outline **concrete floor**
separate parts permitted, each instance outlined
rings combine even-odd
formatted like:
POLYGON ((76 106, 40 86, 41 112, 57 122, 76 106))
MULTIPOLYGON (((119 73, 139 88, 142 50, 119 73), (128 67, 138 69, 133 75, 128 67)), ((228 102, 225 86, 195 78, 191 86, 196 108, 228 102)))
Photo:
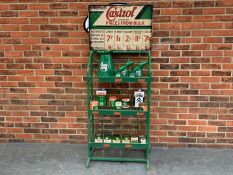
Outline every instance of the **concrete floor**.
POLYGON ((87 157, 87 145, 55 144, 27 144, 11 143, 9 144, 0 144, 0 175, 76 175, 153 175, 233 175, 233 150, 219 149, 195 149, 191 148, 185 149, 174 149, 153 148, 151 152, 151 170, 147 172, 145 164, 141 163, 128 163, 92 161, 88 170, 85 166, 87 157))

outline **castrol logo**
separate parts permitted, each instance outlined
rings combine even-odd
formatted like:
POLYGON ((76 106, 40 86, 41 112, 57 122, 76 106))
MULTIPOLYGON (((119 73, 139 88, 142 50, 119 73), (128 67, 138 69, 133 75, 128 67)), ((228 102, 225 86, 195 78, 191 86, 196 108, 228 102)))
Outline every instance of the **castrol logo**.
POLYGON ((123 8, 114 6, 111 7, 107 10, 106 15, 107 20, 112 21, 113 21, 117 18, 125 18, 134 17, 134 12, 136 11, 137 7, 135 6, 131 9, 133 10, 123 10, 123 8))

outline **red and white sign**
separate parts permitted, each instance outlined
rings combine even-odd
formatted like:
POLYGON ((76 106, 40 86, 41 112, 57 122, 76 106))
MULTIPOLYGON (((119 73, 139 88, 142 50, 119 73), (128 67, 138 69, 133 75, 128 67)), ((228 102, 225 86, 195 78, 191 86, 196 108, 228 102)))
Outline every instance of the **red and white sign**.
POLYGON ((106 10, 105 8, 104 10, 100 17, 97 19, 93 25, 96 26, 150 26, 151 24, 151 20, 149 19, 136 19, 136 18, 141 11, 143 7, 144 6, 107 6, 106 10))
POLYGON ((144 16, 147 8, 148 11, 148 6, 137 5, 133 6, 128 6, 130 5, 124 6, 117 5, 115 6, 90 6, 89 11, 89 17, 93 19, 91 21, 92 22, 90 30, 90 40, 91 48, 95 50, 150 50, 150 45, 152 29, 152 19, 148 15, 144 16))

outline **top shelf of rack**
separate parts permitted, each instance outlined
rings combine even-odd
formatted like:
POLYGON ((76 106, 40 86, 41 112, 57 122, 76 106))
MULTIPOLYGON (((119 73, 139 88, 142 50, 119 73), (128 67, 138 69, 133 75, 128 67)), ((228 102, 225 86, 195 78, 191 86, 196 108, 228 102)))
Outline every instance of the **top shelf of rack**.
POLYGON ((105 77, 99 77, 95 76, 91 77, 90 75, 90 78, 94 78, 91 80, 101 82, 117 83, 141 83, 146 82, 146 83, 150 81, 151 81, 151 77, 145 76, 147 77, 143 76, 145 77, 117 77, 113 76, 109 77, 111 76, 105 77))
POLYGON ((98 50, 91 50, 92 53, 103 53, 110 52, 112 54, 118 53, 121 54, 125 54, 123 53, 128 54, 132 54, 130 53, 135 54, 150 54, 151 51, 149 50, 116 50, 118 51, 114 50, 112 51, 98 50))

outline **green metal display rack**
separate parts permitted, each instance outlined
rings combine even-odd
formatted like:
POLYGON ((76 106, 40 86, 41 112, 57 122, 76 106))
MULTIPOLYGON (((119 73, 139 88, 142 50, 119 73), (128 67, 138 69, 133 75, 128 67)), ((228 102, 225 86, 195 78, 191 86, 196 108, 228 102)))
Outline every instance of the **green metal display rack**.
POLYGON ((88 62, 87 81, 88 105, 88 158, 86 166, 88 167, 91 160, 117 161, 122 162, 124 161, 129 162, 143 162, 147 164, 147 168, 149 169, 150 163, 150 106, 151 84, 151 51, 113 51, 113 53, 117 53, 122 54, 120 53, 143 54, 147 54, 148 58, 148 63, 147 76, 142 77, 138 78, 125 78, 121 79, 113 77, 106 77, 106 82, 112 83, 113 82, 123 83, 142 82, 147 83, 147 97, 146 101, 147 105, 147 110, 146 112, 136 109, 123 109, 119 110, 109 109, 105 109, 91 110, 90 105, 91 101, 94 100, 94 81, 98 81, 98 77, 93 75, 93 71, 94 65, 93 67, 94 54, 98 51, 91 50, 88 62), (129 143, 125 144, 123 143, 95 143, 94 138, 95 129, 94 124, 95 120, 93 116, 97 114, 103 117, 105 115, 121 115, 125 117, 134 117, 138 115, 142 115, 145 116, 146 126, 146 144, 136 143, 129 143), (143 150, 144 154, 145 154, 144 158, 137 158, 131 157, 133 158, 115 157, 102 157, 94 155, 94 150, 101 148, 103 149, 108 148, 116 149, 115 148, 128 150, 129 149, 135 150, 136 149, 143 150))

